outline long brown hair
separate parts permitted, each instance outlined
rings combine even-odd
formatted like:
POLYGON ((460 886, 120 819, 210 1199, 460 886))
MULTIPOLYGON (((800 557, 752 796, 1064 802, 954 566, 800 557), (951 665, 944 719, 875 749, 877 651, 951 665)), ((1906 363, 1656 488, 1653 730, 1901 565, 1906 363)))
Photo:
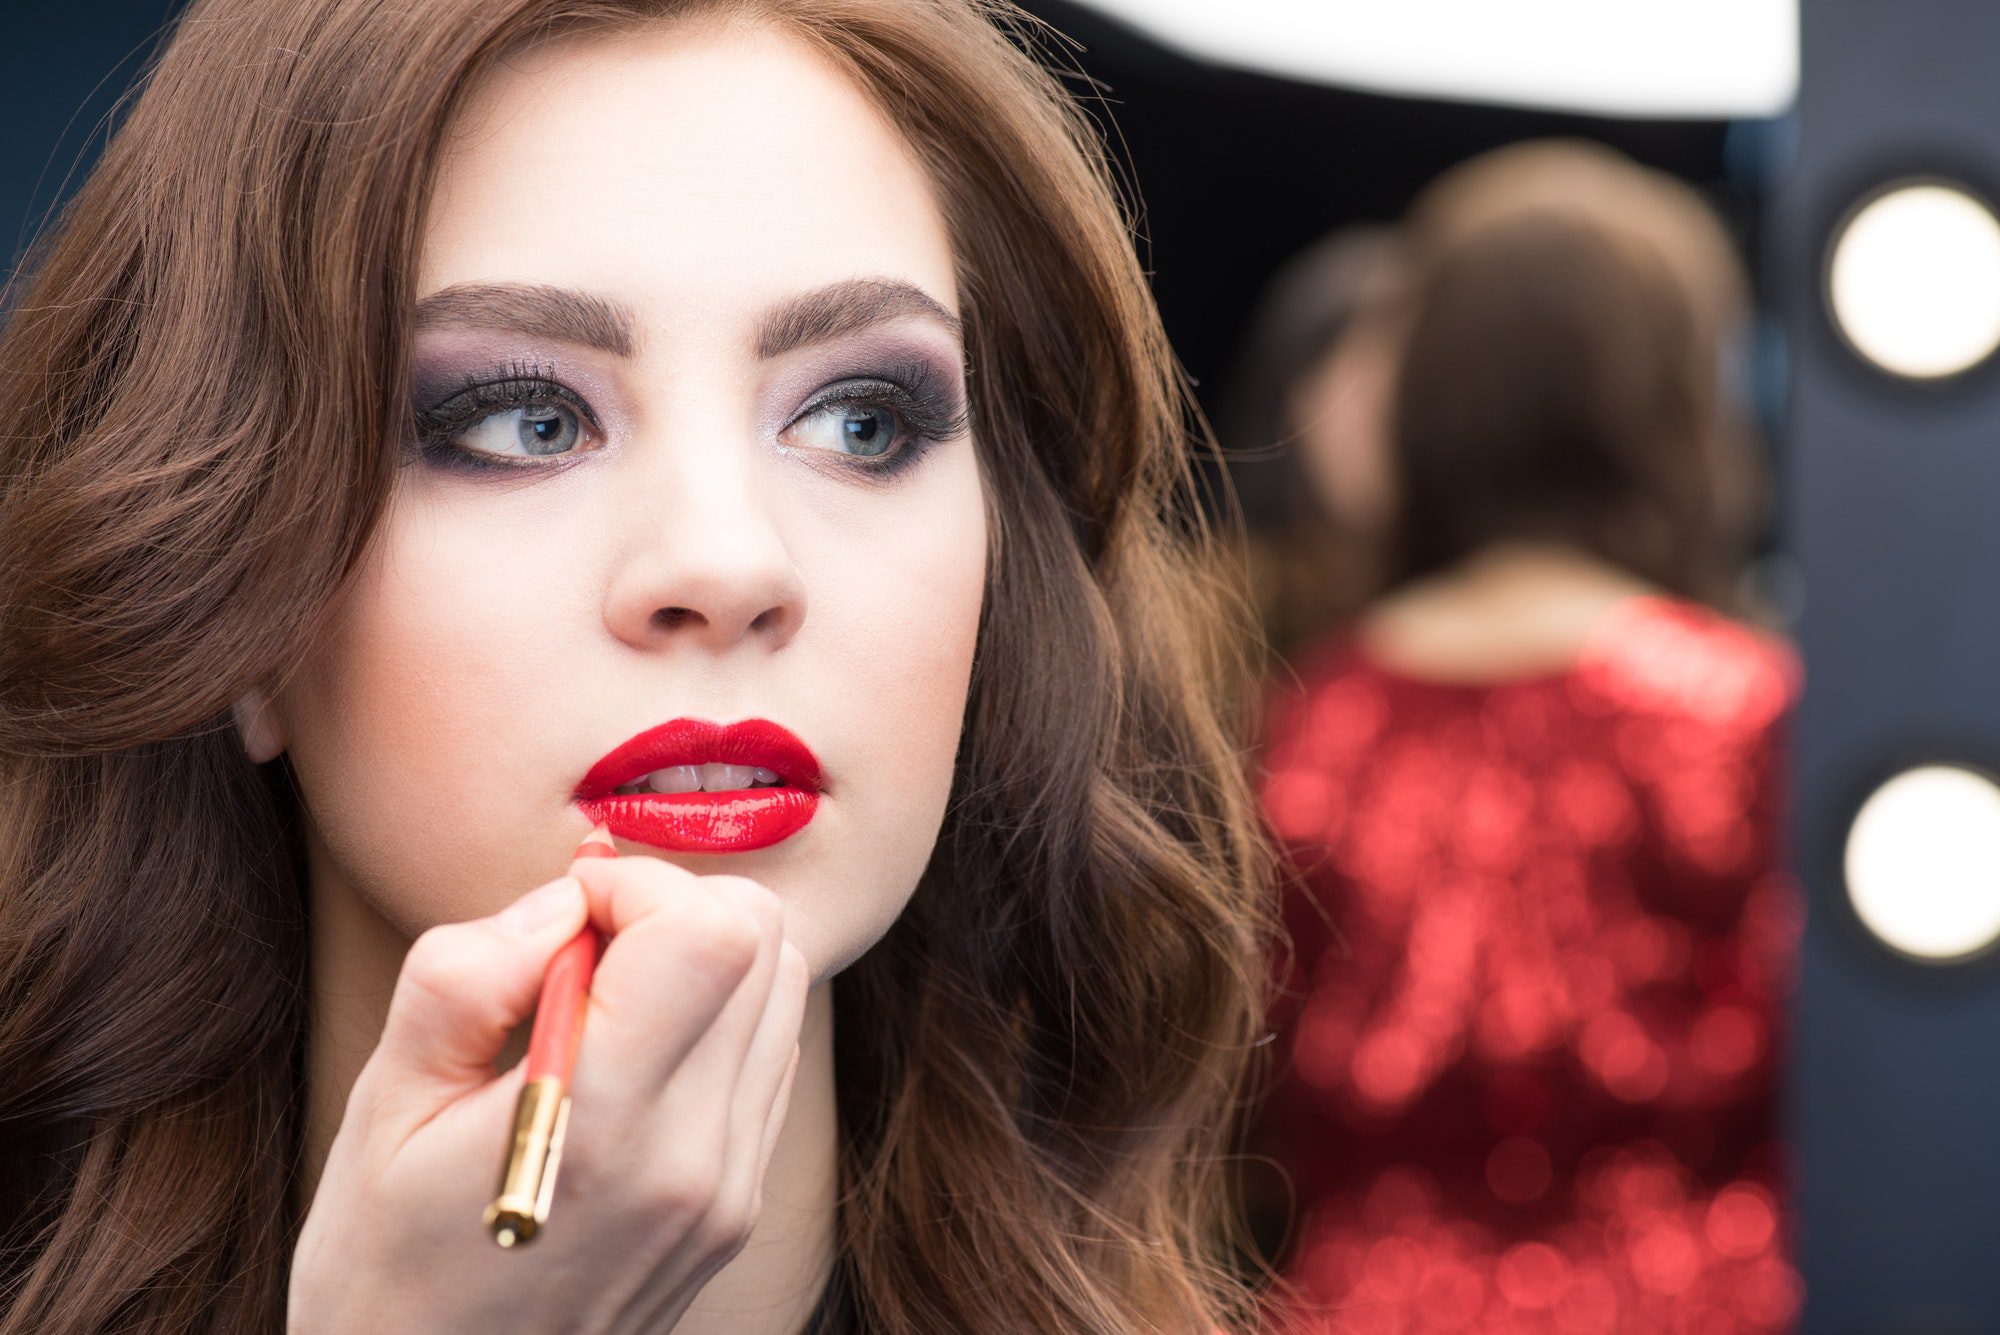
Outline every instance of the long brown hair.
POLYGON ((1439 179, 1413 204, 1410 227, 1418 268, 1393 409, 1398 526, 1394 578, 1407 579, 1454 564, 1491 542, 1511 538, 1549 539, 1579 547, 1680 594, 1728 605, 1763 498, 1761 471, 1742 404, 1732 401, 1725 375, 1731 340, 1747 319, 1746 280, 1722 224, 1691 188, 1598 145, 1552 140, 1512 146, 1464 163, 1439 179))
POLYGON ((1225 519, 1208 519, 1194 497, 1190 397, 1165 342, 1098 138, 1033 53, 1033 33, 999 0, 298 0, 200 0, 183 18, 92 176, 31 259, 0 353, 0 757, 0 1331, 278 1329, 283 1319, 304 1084, 306 934, 298 800, 281 764, 253 768, 229 728, 230 701, 295 662, 360 556, 386 499, 407 411, 407 310, 427 190, 451 116, 474 81, 524 42, 714 8, 788 26, 842 64, 900 127, 934 175, 957 247, 974 411, 995 513, 987 599, 951 807, 933 859, 904 918, 837 983, 843 1264, 870 1331, 1201 1331, 1236 1310, 1216 1256, 1222 1138, 1260 1019, 1266 861, 1237 748, 1249 642, 1225 519))

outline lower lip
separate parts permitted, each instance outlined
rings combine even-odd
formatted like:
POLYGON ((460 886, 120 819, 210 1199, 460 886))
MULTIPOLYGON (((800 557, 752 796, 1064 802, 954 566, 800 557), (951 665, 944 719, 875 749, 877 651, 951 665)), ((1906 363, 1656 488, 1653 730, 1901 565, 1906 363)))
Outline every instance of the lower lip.
POLYGON ((817 810, 819 793, 791 786, 715 793, 609 795, 579 801, 577 805, 594 821, 602 821, 614 836, 676 852, 719 853, 746 852, 776 844, 806 826, 817 810))

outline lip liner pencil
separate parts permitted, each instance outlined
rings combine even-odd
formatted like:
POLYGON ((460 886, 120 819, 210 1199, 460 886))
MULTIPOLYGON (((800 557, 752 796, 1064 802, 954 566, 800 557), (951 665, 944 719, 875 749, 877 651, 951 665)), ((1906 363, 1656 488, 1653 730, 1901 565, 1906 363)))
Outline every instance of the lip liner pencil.
MULTIPOLYGON (((525 1082, 518 1099, 512 1137, 505 1157, 496 1196, 485 1212, 485 1222, 499 1246, 508 1249, 531 1241, 545 1224, 556 1178, 570 1106, 569 1090, 593 974, 603 948, 601 934, 588 922, 554 956, 545 974, 524 1066, 525 1082)), ((575 851, 573 858, 618 856, 602 823, 575 851)))

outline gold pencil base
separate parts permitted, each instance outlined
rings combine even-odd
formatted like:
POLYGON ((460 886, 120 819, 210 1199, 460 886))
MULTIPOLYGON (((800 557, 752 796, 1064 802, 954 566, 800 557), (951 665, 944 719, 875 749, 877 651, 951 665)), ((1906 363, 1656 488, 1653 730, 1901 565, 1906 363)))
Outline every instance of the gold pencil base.
POLYGON ((525 1084, 518 1099, 513 1137, 503 1166, 496 1197, 486 1210, 483 1220, 497 1243, 507 1249, 530 1242, 546 1222, 565 1133, 570 1101, 563 1082, 554 1076, 541 1076, 525 1084))

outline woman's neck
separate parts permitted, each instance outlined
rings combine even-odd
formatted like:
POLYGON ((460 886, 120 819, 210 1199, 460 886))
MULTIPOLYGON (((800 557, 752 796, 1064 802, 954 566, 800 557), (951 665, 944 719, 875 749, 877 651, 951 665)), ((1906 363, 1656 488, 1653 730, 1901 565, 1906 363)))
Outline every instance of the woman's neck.
POLYGON ((1449 570, 1411 584, 1381 600, 1360 621, 1356 632, 1372 658, 1410 676, 1449 682, 1496 682, 1562 670, 1574 664, 1603 613, 1629 597, 1662 592, 1657 586, 1577 548, 1551 543, 1509 542, 1491 545, 1449 570))
MULTIPOLYGON (((764 1180, 761 1214, 746 1247, 711 1279, 675 1329, 675 1335, 795 1335, 813 1311, 834 1261, 837 1244, 838 1135, 835 1105, 831 983, 822 981, 808 995, 788 1113, 764 1180)), ((297 1203, 301 1212, 309 1205, 354 1082, 379 1038, 409 939, 348 885, 315 836, 309 835, 311 922, 309 1081, 304 1151, 297 1203)), ((505 1068, 526 1049, 525 1024, 500 1060, 505 1068)), ((503 1146, 495 1139, 495 1170, 503 1146)))

